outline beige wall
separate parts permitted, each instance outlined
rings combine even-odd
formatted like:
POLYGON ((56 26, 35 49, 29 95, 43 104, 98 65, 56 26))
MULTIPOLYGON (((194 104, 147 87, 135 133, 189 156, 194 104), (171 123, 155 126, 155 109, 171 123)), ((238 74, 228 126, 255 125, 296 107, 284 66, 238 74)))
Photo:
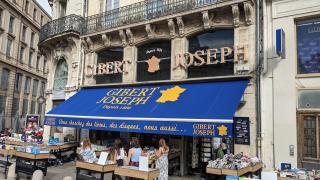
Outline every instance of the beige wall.
POLYGON ((307 3, 303 0, 288 1, 288 0, 275 1, 267 6, 268 18, 265 25, 266 31, 266 35, 265 50, 267 66, 267 73, 263 75, 262 92, 263 112, 262 116, 263 138, 263 157, 268 169, 272 169, 274 163, 277 168, 279 162, 289 162, 297 166, 297 118, 296 114, 297 110, 297 94, 299 89, 306 89, 313 88, 320 89, 320 77, 301 78, 297 77, 296 68, 297 70, 297 54, 296 29, 295 20, 308 17, 319 16, 320 5, 320 1, 316 0, 311 0, 307 3), (286 37, 285 41, 286 57, 280 60, 275 54, 274 49, 275 29, 283 28, 286 37), (294 145, 294 156, 289 155, 289 145, 294 145), (274 154, 273 151, 273 143, 274 145, 274 154))

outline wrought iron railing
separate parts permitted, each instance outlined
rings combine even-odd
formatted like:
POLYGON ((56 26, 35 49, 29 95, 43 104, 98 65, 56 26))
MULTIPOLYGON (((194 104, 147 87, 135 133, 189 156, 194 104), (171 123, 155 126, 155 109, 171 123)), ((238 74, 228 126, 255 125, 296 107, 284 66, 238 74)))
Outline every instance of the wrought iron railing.
POLYGON ((84 24, 82 34, 88 34, 104 30, 129 24, 148 20, 165 16, 177 13, 183 12, 213 4, 229 0, 147 0, 140 2, 136 3, 116 9, 111 10, 103 13, 87 17, 84 24))
POLYGON ((84 18, 80 16, 72 14, 49 22, 43 26, 41 27, 40 36, 40 42, 48 38, 64 33, 68 32, 72 32, 80 34, 82 30, 82 25, 84 21, 84 18))
POLYGON ((41 28, 40 41, 42 41, 48 38, 67 32, 73 32, 81 34, 88 34, 101 31, 108 29, 130 24, 144 21, 161 17, 169 15, 188 11, 209 5, 216 4, 220 2, 227 1, 231 0, 145 0, 143 1, 126 6, 111 10, 85 18, 77 15, 71 15, 60 18, 47 23, 41 28))

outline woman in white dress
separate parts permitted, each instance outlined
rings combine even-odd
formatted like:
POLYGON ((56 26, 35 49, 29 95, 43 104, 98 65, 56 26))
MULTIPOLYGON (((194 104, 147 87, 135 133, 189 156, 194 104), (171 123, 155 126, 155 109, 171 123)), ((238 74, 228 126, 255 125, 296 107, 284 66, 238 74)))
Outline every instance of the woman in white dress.
POLYGON ((157 152, 156 153, 157 160, 156 163, 156 168, 160 170, 160 176, 156 179, 161 180, 168 180, 168 158, 169 148, 166 144, 165 140, 164 139, 160 139, 159 142, 159 148, 157 152))

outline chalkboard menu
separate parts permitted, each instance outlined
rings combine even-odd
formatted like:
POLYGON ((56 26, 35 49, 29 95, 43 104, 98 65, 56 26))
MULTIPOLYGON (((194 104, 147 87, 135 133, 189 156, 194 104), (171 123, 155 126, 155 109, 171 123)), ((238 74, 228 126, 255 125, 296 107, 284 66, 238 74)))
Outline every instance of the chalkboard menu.
POLYGON ((234 117, 234 130, 235 144, 251 145, 250 144, 250 122, 249 117, 234 117))

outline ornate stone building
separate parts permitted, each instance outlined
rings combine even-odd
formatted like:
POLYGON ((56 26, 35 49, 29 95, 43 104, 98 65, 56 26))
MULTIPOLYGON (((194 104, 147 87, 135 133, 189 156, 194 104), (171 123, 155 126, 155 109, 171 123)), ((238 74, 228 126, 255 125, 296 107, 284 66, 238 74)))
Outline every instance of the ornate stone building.
MULTIPOLYGON (((256 91, 255 86, 256 64, 255 51, 256 47, 255 35, 256 31, 255 20, 255 1, 247 0, 187 0, 183 1, 175 0, 171 1, 151 0, 140 1, 110 0, 97 0, 83 1, 71 0, 67 2, 60 0, 50 0, 54 14, 54 20, 42 27, 40 44, 48 59, 50 69, 48 78, 46 111, 50 110, 58 104, 76 93, 81 87, 96 86, 120 86, 129 84, 140 85, 151 83, 169 83, 189 81, 205 81, 209 80, 222 81, 241 79, 245 78, 250 80, 235 116, 242 117, 250 117, 250 146, 233 144, 234 152, 244 152, 249 155, 256 156, 258 152, 258 145, 256 117, 256 91), (153 70, 148 70, 147 61, 156 64, 153 70), (212 58, 217 61, 212 63, 212 58)), ((69 128, 63 128, 64 132, 75 134, 76 132, 69 128)), ((46 127, 46 133, 53 133, 53 129, 46 127)))
POLYGON ((52 19, 41 7, 35 0, 4 0, 0 2, 0 80, 1 78, 0 87, 0 129, 5 127, 9 128, 16 126, 15 120, 20 119, 20 127, 23 125, 25 116, 27 114, 40 114, 43 120, 45 90, 47 74, 47 59, 40 50, 37 45, 39 41, 40 27, 52 19))

